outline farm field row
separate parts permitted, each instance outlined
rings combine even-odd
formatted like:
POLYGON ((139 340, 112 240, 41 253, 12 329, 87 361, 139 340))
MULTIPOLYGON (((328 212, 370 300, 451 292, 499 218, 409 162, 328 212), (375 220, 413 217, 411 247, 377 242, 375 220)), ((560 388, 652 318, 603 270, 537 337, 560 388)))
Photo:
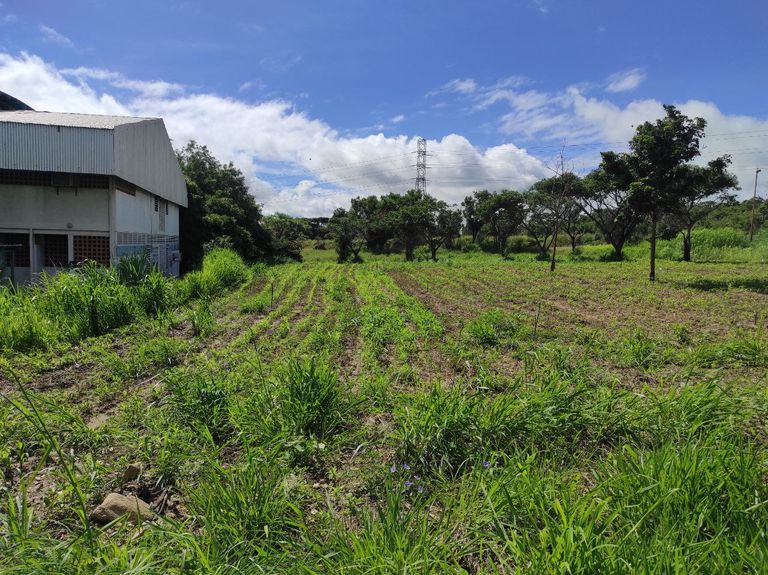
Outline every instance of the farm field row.
POLYGON ((235 291, 62 348, 26 354, 3 353, 0 380, 0 467, 4 477, 0 540, 0 572, 266 573, 763 572, 768 568, 768 348, 766 270, 752 266, 664 263, 657 283, 646 282, 643 264, 563 263, 553 275, 542 264, 454 258, 448 263, 405 263, 377 260, 357 266, 318 262, 259 268, 235 291), (125 519, 103 528, 90 514, 110 491, 138 497, 150 504, 157 518, 138 527, 125 519), (139 472, 125 476, 132 463, 139 472))

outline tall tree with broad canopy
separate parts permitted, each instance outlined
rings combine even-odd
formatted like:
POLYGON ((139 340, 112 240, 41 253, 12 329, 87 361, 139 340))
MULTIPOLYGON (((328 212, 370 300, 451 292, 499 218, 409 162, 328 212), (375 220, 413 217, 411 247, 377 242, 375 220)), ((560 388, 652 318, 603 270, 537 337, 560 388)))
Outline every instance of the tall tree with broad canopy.
POLYGON ((423 239, 424 227, 429 207, 428 197, 422 192, 415 190, 410 190, 404 194, 391 193, 381 197, 381 212, 388 227, 394 232, 394 236, 401 242, 404 248, 406 261, 414 260, 414 251, 423 239))
POLYGON ((281 213, 277 213, 263 218, 263 225, 270 237, 271 251, 273 255, 287 257, 298 261, 302 261, 302 253, 303 242, 309 235, 309 227, 304 219, 300 218, 295 218, 281 213))
POLYGON ((550 198, 544 193, 532 188, 522 194, 524 206, 524 217, 522 221, 522 225, 527 235, 534 240, 539 250, 539 255, 542 259, 546 257, 553 241, 556 215, 550 204, 550 198))
POLYGON ((557 175, 538 181, 525 196, 528 213, 524 225, 539 247, 542 255, 546 254, 551 244, 550 271, 554 271, 555 267, 558 234, 562 230, 568 234, 572 243, 572 251, 576 250, 576 243, 580 230, 581 209, 576 199, 579 194, 583 184, 578 176, 568 171, 563 171, 562 156, 557 175))
POLYGON ((349 261, 356 263, 363 262, 360 253, 366 242, 366 223, 358 214, 351 210, 348 211, 342 208, 337 208, 330 219, 328 225, 330 231, 334 238, 337 255, 337 262, 342 263, 349 261))
POLYGON ((691 262, 692 240, 692 231, 695 225, 703 219, 719 205, 734 200, 734 196, 725 194, 728 189, 738 189, 738 179, 726 169, 731 163, 730 157, 726 155, 712 160, 706 166, 688 165, 678 204, 671 214, 672 220, 680 230, 683 241, 683 261, 691 262), (713 201, 712 197, 721 194, 718 200, 713 201))
POLYGON ((621 156, 612 152, 604 152, 602 166, 583 178, 583 185, 578 190, 577 200, 586 216, 593 222, 604 238, 613 248, 613 259, 620 262, 623 258, 623 248, 635 232, 643 216, 635 207, 630 189, 631 177, 627 166, 622 170, 619 165, 624 161, 621 156), (604 168, 605 164, 611 166, 611 176, 604 168))
POLYGON ((704 135, 706 121, 699 117, 692 119, 681 113, 674 105, 664 105, 666 116, 652 123, 646 122, 637 127, 635 134, 629 143, 630 151, 627 157, 633 177, 631 185, 632 200, 638 210, 649 217, 651 230, 650 235, 650 262, 649 279, 653 282, 656 278, 655 266, 657 231, 659 221, 663 215, 677 208, 683 196, 689 172, 688 163, 700 155, 700 140, 704 135))
POLYGON ((249 193, 243 173, 231 163, 223 164, 213 156, 208 148, 191 141, 181 150, 176 153, 187 184, 188 208, 182 211, 180 221, 182 263, 185 270, 189 270, 202 260, 205 245, 216 242, 228 244, 245 259, 251 261, 271 254, 270 237, 261 225, 262 213, 260 207, 249 193))
POLYGON ((456 209, 449 207, 447 203, 427 195, 424 198, 424 229, 423 234, 425 242, 429 248, 432 260, 437 261, 437 252, 439 248, 450 243, 452 239, 460 234, 462 219, 461 213, 456 209))
POLYGON ((483 222, 487 223, 496 240, 497 248, 502 257, 506 257, 507 240, 520 227, 523 222, 525 212, 523 199, 520 193, 510 190, 504 190, 497 193, 486 193, 478 203, 478 210, 483 222))
POLYGON ((365 228, 366 238, 366 242, 368 250, 374 253, 379 253, 383 252, 386 244, 393 236, 393 232, 387 223, 382 202, 377 196, 368 196, 366 197, 358 197, 351 200, 351 206, 349 211, 362 221, 365 228))
POLYGON ((483 199, 490 195, 488 191, 484 190, 480 191, 476 191, 470 196, 465 197, 462 203, 462 214, 464 219, 466 231, 471 235, 473 243, 476 243, 479 234, 483 226, 487 222, 484 222, 479 211, 479 205, 483 199))

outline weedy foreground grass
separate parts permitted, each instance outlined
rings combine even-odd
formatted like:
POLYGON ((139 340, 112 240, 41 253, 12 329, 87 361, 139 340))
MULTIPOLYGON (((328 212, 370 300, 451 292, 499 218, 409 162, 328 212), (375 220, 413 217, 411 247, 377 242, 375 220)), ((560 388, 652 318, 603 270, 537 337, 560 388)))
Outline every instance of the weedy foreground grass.
MULTIPOLYGON (((406 264, 382 258, 363 265, 338 265, 322 261, 249 269, 222 252, 215 266, 158 290, 174 294, 159 312, 130 299, 131 321, 100 332, 59 333, 54 321, 70 321, 42 311, 39 343, 20 347, 18 337, 3 339, 0 415, 0 573, 415 573, 763 573, 768 571, 768 339, 763 269, 745 265, 662 262, 657 284, 647 284, 642 263, 564 263, 551 275, 544 264, 452 255, 443 262, 406 264), (103 526, 92 521, 91 510, 111 491, 137 496, 151 504, 155 519, 135 525, 125 518, 103 526), (124 476, 130 463, 139 466, 136 477, 124 476)), ((55 297, 43 291, 2 295, 6 310, 37 310, 35 300, 55 297)))

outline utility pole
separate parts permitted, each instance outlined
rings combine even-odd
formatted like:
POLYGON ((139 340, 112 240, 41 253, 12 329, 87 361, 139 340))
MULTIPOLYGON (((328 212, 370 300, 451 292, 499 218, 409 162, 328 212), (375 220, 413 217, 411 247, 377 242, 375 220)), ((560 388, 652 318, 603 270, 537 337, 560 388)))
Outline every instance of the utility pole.
POLYGON ((417 141, 416 179, 415 184, 415 190, 426 194, 426 190, 427 180, 426 176, 427 170, 427 146, 426 139, 420 137, 417 141))
POLYGON ((753 197, 751 217, 750 224, 750 243, 753 239, 754 227, 754 220, 756 205, 757 188, 758 174, 762 171, 758 167, 755 172, 755 181, 753 197))

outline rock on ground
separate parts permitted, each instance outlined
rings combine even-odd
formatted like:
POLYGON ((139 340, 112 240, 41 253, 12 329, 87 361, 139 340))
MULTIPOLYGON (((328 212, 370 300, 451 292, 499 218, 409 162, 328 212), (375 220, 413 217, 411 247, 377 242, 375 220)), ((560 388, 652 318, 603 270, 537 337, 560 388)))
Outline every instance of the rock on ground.
POLYGON ((109 523, 125 515, 134 523, 138 522, 139 518, 143 521, 149 521, 154 517, 154 513, 150 508, 148 504, 135 496, 127 496, 117 493, 109 493, 101 504, 94 509, 91 514, 91 519, 100 524, 104 524, 109 523))

